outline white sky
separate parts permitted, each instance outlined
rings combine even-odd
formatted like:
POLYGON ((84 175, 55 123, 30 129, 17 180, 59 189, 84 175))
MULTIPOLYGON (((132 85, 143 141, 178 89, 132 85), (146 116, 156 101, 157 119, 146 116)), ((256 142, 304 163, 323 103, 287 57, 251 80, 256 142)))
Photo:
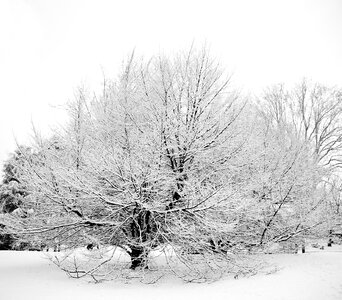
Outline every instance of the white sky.
POLYGON ((31 119, 43 133, 47 133, 49 128, 63 119, 62 109, 55 108, 72 98, 74 89, 82 83, 96 86, 101 83, 103 70, 108 77, 116 76, 118 66, 135 46, 138 53, 148 55, 188 48, 194 40, 199 47, 205 40, 213 52, 234 75, 235 82, 247 90, 256 91, 268 85, 279 82, 291 83, 305 76, 326 84, 342 86, 342 0, 240 0, 230 1, 206 0, 135 1, 123 0, 114 1, 56 0, 0 0, 0 164, 15 147, 14 136, 21 143, 26 143, 31 137, 31 119))

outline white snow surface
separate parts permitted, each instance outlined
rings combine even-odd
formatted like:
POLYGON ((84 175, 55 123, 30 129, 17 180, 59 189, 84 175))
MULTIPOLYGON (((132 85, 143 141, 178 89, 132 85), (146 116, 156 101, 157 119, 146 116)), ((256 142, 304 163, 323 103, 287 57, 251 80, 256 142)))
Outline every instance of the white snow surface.
POLYGON ((151 285, 132 283, 128 284, 112 281, 96 284, 83 280, 71 279, 47 259, 42 252, 30 252, 0 251, 0 300, 27 300, 34 299, 55 300, 80 299, 85 300, 89 299, 96 300, 116 299, 121 300, 138 299, 159 300, 170 299, 179 300, 183 299, 210 300, 228 299, 237 300, 276 300, 280 299, 289 300, 342 300, 342 246, 334 245, 323 250, 311 248, 304 254, 279 254, 265 255, 266 260, 278 266, 278 271, 268 275, 261 273, 252 277, 235 279, 231 277, 212 283, 195 284, 172 280, 163 280, 151 285))

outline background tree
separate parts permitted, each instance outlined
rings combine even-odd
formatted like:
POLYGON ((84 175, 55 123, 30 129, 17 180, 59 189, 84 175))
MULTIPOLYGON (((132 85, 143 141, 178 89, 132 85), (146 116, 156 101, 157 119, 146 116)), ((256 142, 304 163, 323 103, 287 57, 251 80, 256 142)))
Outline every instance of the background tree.
POLYGON ((256 114, 252 134, 248 141, 249 146, 244 157, 241 157, 241 165, 245 166, 240 172, 237 182, 241 182, 239 189, 245 191, 244 199, 250 203, 249 210, 253 209, 253 214, 247 216, 253 216, 249 221, 245 220, 242 224, 248 227, 255 244, 262 245, 267 249, 269 244, 281 242, 289 242, 293 244, 301 242, 301 236, 321 224, 322 218, 315 215, 317 206, 321 204, 322 197, 315 187, 324 174, 323 170, 308 153, 306 144, 297 139, 296 135, 288 132, 286 128, 275 126, 270 119, 266 118, 264 114, 256 114))
MULTIPOLYGON (((342 103, 341 100, 342 94, 340 90, 336 88, 329 88, 317 83, 314 84, 304 79, 301 83, 297 85, 291 90, 286 89, 284 85, 277 85, 270 88, 265 92, 260 102, 260 110, 265 119, 269 120, 272 127, 277 128, 283 132, 284 136, 294 135, 298 141, 304 145, 308 155, 308 159, 315 161, 319 166, 325 169, 318 178, 312 182, 311 189, 314 194, 320 194, 320 204, 327 199, 326 195, 327 191, 324 187, 323 181, 329 180, 330 176, 335 177, 338 173, 341 166, 342 131, 341 122, 342 103)), ((325 206, 321 204, 319 209, 323 210, 325 206)))
POLYGON ((325 213, 328 220, 327 223, 326 231, 329 232, 332 230, 335 231, 335 230, 339 231, 342 224, 342 194, 341 196, 342 188, 342 183, 339 174, 330 176, 325 182, 324 187, 326 191, 326 200, 325 213))
MULTIPOLYGON (((3 171, 4 175, 2 181, 0 185, 0 214, 16 214, 16 215, 24 218, 25 214, 20 208, 27 195, 27 191, 25 185, 23 185, 20 179, 21 173, 21 167, 24 162, 23 152, 29 157, 31 152, 31 149, 27 147, 21 147, 21 151, 17 150, 13 153, 9 159, 4 163, 3 171)), ((4 224, 2 224, 0 219, 0 250, 8 250, 16 248, 16 247, 20 248, 20 242, 17 236, 10 234, 6 233, 4 224)))
POLYGON ((21 151, 28 154, 31 152, 31 148, 21 147, 21 150, 16 150, 8 160, 4 164, 3 170, 4 174, 2 182, 0 186, 0 199, 1 211, 4 213, 10 213, 19 207, 22 202, 22 200, 27 194, 25 187, 21 184, 20 177, 20 166, 24 160, 23 155, 21 151))
POLYGON ((276 85, 266 90, 261 100, 263 113, 273 122, 289 130, 297 135, 298 139, 307 143, 311 152, 322 166, 328 167, 333 170, 341 167, 342 131, 342 125, 341 121, 342 111, 342 92, 337 88, 333 88, 327 87, 318 83, 312 83, 304 79, 301 83, 297 85, 291 90, 286 89, 284 85, 276 85))

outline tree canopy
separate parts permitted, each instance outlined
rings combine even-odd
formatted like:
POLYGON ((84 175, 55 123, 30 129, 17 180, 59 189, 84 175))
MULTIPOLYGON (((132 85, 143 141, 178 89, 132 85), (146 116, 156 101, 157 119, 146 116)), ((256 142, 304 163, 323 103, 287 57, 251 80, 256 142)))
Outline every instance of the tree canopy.
MULTIPOLYGON (((171 57, 158 56, 146 61, 130 56, 117 80, 104 80, 103 91, 94 96, 84 88, 79 89, 75 98, 68 106, 70 121, 49 139, 37 138, 32 154, 20 148, 23 159, 13 165, 21 171, 18 181, 24 186, 26 195, 20 208, 31 213, 24 218, 8 214, 4 220, 12 232, 34 236, 47 243, 59 243, 74 248, 91 243, 119 247, 129 255, 131 270, 148 268, 152 251, 172 251, 180 263, 186 266, 185 278, 203 278, 217 272, 222 273, 230 268, 241 254, 264 249, 269 243, 285 241, 298 236, 322 223, 322 216, 316 212, 322 201, 322 190, 317 187, 327 173, 325 166, 337 161, 334 153, 340 142, 335 137, 339 107, 335 102, 323 107, 322 116, 330 117, 322 122, 318 113, 320 105, 313 100, 316 94, 311 94, 310 110, 302 118, 300 96, 296 94, 296 106, 292 105, 278 88, 267 93, 260 111, 251 102, 231 88, 231 79, 206 50, 191 49, 171 57), (325 150, 334 140, 329 156, 325 150), (289 120, 287 111, 293 110, 293 119, 289 120), (311 148, 319 157, 311 155, 311 148)), ((98 268, 84 273, 96 276, 98 268)), ((321 87, 316 95, 329 93, 321 87)))

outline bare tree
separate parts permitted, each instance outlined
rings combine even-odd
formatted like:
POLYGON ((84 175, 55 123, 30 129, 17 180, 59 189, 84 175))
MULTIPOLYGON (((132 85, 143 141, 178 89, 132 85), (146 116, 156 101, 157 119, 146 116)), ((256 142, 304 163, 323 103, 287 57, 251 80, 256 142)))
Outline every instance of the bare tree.
POLYGON ((317 83, 313 84, 304 79, 301 83, 291 90, 287 90, 284 85, 277 85, 272 87, 267 90, 262 98, 262 104, 261 108, 267 116, 273 120, 273 122, 286 129, 295 133, 299 139, 308 143, 312 153, 317 159, 320 165, 335 169, 341 167, 342 131, 341 117, 342 113, 342 92, 336 88, 329 88, 317 83))
MULTIPOLYGON (((7 215, 6 227, 19 234, 34 235, 46 240, 57 241, 71 248, 89 244, 110 245, 128 254, 130 270, 151 268, 151 256, 155 251, 164 252, 168 265, 174 266, 173 258, 184 267, 183 272, 173 267, 174 272, 186 279, 202 280, 229 270, 240 272, 251 272, 245 263, 240 266, 237 262, 241 254, 265 247, 266 243, 288 239, 308 228, 308 215, 316 203, 306 201, 303 209, 303 200, 308 200, 312 195, 305 184, 314 182, 317 171, 315 163, 295 135, 283 134, 284 130, 276 130, 257 117, 250 106, 246 111, 246 100, 230 89, 230 80, 217 62, 210 57, 207 50, 190 49, 188 53, 180 53, 172 59, 160 55, 146 62, 130 57, 117 81, 106 80, 101 94, 91 98, 81 89, 71 107, 70 123, 51 139, 38 141, 36 151, 40 161, 33 163, 28 160, 22 167, 22 179, 29 193, 23 208, 34 212, 25 219, 7 215), (251 116, 255 117, 255 125, 247 119, 251 116)), ((102 268, 109 264, 114 254, 85 269, 80 269, 76 259, 68 266, 69 260, 56 260, 56 264, 77 277, 88 275, 97 278, 109 273, 102 268)))
MULTIPOLYGON (((273 86, 265 92, 259 108, 261 113, 272 129, 282 132, 283 138, 286 140, 288 136, 294 136, 298 143, 302 144, 307 154, 306 160, 312 161, 312 167, 316 162, 319 167, 325 168, 318 173, 313 171, 312 175, 316 177, 315 179, 310 181, 311 197, 307 197, 302 206, 303 210, 300 214, 301 216, 305 215, 304 211, 308 209, 313 208, 317 224, 322 222, 324 217, 326 222, 328 214, 318 213, 316 211, 323 211, 325 207, 323 204, 326 200, 326 190, 321 183, 338 171, 341 166, 342 132, 341 120, 342 106, 341 98, 342 94, 340 90, 336 88, 329 88, 322 85, 309 83, 306 79, 291 90, 287 90, 284 85, 273 86), (317 204, 309 203, 316 198, 317 204)), ((290 145, 291 143, 288 139, 285 144, 290 145)))
POLYGON ((295 135, 286 131, 283 127, 273 126, 272 121, 263 115, 255 124, 253 134, 250 143, 254 145, 243 162, 249 166, 245 170, 249 173, 241 175, 245 178, 244 184, 246 191, 258 206, 254 205, 255 209, 254 214, 256 218, 250 222, 244 222, 252 227, 256 242, 267 247, 273 243, 289 242, 293 244, 301 242, 303 234, 312 230, 321 224, 322 219, 315 215, 317 207, 322 203, 322 197, 315 187, 324 175, 323 170, 309 154, 305 143, 299 141, 295 135))
POLYGON ((245 143, 246 134, 238 120, 246 102, 235 93, 228 90, 230 78, 225 76, 219 64, 209 57, 207 50, 197 51, 192 49, 187 53, 180 54, 173 59, 162 57, 153 58, 146 63, 139 63, 131 56, 119 80, 111 83, 107 81, 102 94, 86 102, 82 93, 75 103, 70 124, 65 130, 56 135, 56 147, 51 147, 51 140, 41 141, 38 151, 41 155, 40 165, 26 164, 23 178, 31 195, 24 205, 34 210, 34 214, 24 220, 11 220, 10 225, 15 231, 41 235, 45 238, 57 239, 63 244, 74 247, 94 241, 99 244, 118 246, 131 257, 131 269, 148 268, 149 253, 154 249, 164 250, 171 247, 178 259, 189 268, 188 276, 205 276, 210 274, 201 267, 205 263, 210 270, 224 270, 233 257, 226 252, 234 253, 241 250, 241 243, 233 242, 244 238, 231 233, 235 223, 236 208, 242 200, 234 186, 230 167, 245 143), (199 264, 193 262, 195 252, 202 257, 199 264))
POLYGON ((327 231, 330 231, 336 229, 341 225, 342 217, 342 184, 341 179, 339 175, 331 176, 326 180, 324 185, 326 192, 326 208, 325 212, 328 219, 328 226, 327 231))

